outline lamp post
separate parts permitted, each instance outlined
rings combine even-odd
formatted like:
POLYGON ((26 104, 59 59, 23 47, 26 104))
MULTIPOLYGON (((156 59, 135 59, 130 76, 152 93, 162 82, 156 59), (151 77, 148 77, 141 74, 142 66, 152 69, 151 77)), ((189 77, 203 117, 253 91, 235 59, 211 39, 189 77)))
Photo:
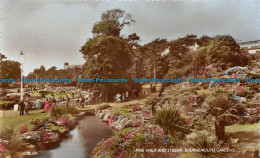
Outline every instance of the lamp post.
POLYGON ((24 56, 24 52, 22 51, 20 52, 20 56, 21 70, 21 87, 20 94, 21 92, 20 96, 20 100, 23 100, 23 84, 22 80, 23 74, 23 70, 24 56))

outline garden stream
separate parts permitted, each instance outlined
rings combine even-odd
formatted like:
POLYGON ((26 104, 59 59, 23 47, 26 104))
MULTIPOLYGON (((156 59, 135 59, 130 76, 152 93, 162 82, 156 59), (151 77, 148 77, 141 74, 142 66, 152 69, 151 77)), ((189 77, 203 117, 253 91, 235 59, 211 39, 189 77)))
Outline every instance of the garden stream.
POLYGON ((57 148, 49 150, 41 151, 39 151, 38 156, 33 156, 36 158, 89 158, 94 147, 101 141, 111 136, 112 136, 113 132, 112 131, 107 124, 103 122, 99 119, 93 114, 91 115, 89 114, 85 116, 80 120, 79 119, 78 125, 63 138, 62 141, 57 148))

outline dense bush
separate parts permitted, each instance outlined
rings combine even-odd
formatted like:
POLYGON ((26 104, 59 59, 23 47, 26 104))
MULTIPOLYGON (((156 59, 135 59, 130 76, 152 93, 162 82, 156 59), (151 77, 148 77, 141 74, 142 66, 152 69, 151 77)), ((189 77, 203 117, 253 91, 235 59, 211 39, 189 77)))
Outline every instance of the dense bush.
POLYGON ((180 140, 184 138, 186 134, 187 134, 190 132, 188 122, 184 117, 182 117, 180 112, 176 109, 169 106, 157 112, 155 119, 155 123, 159 125, 163 129, 166 134, 170 134, 175 140, 180 140))
POLYGON ((72 107, 55 107, 57 108, 53 108, 51 111, 51 117, 55 119, 56 119, 60 118, 69 114, 73 116, 74 115, 75 115, 77 111, 76 108, 72 107))
POLYGON ((8 101, 0 100, 0 109, 8 109, 10 102, 11 101, 8 101))

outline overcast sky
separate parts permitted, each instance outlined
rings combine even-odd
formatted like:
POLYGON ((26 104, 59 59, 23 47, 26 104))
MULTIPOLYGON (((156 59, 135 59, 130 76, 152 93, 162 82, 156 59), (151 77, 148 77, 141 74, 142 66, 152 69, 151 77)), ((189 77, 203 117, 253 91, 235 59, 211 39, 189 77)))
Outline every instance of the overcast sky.
POLYGON ((136 21, 135 25, 124 28, 121 34, 127 35, 133 33, 137 33, 141 38, 141 44, 147 43, 157 38, 165 38, 172 40, 191 34, 195 34, 199 36, 206 35, 211 36, 227 34, 231 35, 240 42, 244 41, 259 40, 260 30, 260 10, 259 0, 177 0, 151 1, 137 0, 128 1, 110 0, 109 1, 101 0, 97 1, 91 0, 2 0, 1 5, 1 40, 0 44, 1 52, 7 56, 9 60, 19 60, 19 50, 25 51, 25 63, 24 70, 26 74, 43 65, 47 68, 55 65, 58 69, 63 68, 64 61, 73 64, 83 64, 84 60, 79 50, 88 38, 92 37, 91 29, 94 23, 100 20, 101 13, 109 9, 120 8, 131 14, 136 21))

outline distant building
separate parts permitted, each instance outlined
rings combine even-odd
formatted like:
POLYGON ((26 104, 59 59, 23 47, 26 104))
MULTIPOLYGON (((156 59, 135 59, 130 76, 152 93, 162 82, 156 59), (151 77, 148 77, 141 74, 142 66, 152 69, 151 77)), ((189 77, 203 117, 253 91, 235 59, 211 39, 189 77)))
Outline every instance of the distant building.
POLYGON ((80 68, 80 69, 84 66, 82 65, 69 65, 68 61, 67 63, 66 61, 64 64, 64 69, 67 70, 67 69, 80 68))
POLYGON ((247 50, 249 54, 250 53, 255 53, 260 52, 260 40, 255 40, 257 41, 251 41, 240 43, 238 43, 242 49, 247 50))

